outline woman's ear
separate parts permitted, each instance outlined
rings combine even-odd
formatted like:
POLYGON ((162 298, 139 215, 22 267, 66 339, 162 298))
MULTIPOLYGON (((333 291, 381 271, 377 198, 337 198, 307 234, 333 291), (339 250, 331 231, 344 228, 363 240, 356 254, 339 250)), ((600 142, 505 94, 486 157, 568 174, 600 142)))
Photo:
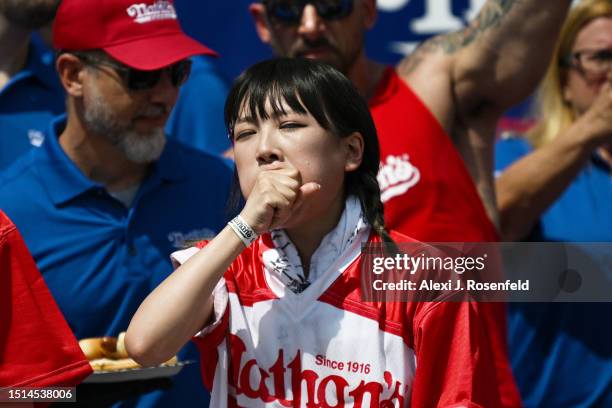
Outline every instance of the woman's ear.
POLYGON ((67 94, 71 96, 78 97, 82 96, 83 92, 82 79, 84 71, 84 66, 77 56, 69 53, 64 53, 59 55, 56 61, 56 68, 61 82, 67 94))
POLYGON ((364 148, 364 139, 360 132, 355 132, 350 135, 342 139, 346 149, 346 155, 345 168, 344 168, 346 172, 354 171, 360 167, 363 158, 364 148))

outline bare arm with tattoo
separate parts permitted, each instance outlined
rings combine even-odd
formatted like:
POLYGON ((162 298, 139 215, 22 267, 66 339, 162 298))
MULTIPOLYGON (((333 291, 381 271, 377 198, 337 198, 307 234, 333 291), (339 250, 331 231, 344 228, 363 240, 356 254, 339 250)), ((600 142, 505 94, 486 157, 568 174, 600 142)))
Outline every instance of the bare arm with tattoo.
MULTIPOLYGON (((426 42, 413 54, 400 63, 398 70, 405 79, 418 86, 431 68, 444 73, 451 88, 446 90, 446 96, 454 96, 455 103, 461 104, 460 110, 468 113, 480 110, 483 104, 493 105, 501 112, 529 95, 535 88, 546 70, 557 36, 570 4, 571 0, 489 0, 483 7, 476 19, 462 31, 436 37, 426 42)), ((424 99, 428 99, 425 91, 424 99)))
POLYGON ((488 0, 475 20, 462 31, 436 37, 428 41, 399 64, 397 71, 428 107, 448 134, 452 137, 476 185, 491 219, 496 220, 495 198, 493 186, 493 147, 496 124, 503 112, 533 92, 545 71, 554 48, 556 39, 570 4, 571 0, 488 0))

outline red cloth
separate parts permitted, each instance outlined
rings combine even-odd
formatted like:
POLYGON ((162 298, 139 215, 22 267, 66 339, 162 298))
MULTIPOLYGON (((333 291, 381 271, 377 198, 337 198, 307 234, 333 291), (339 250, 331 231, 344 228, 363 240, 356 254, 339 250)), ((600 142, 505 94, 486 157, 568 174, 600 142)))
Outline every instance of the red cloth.
POLYGON ((0 387, 30 386, 35 387, 58 386, 72 386, 79 383, 92 372, 91 368, 55 302, 14 224, 0 210, 0 387))
POLYGON ((381 168, 378 178, 385 209, 386 228, 390 230, 395 230, 422 242, 496 242, 498 238, 495 228, 488 217, 473 181, 451 139, 444 131, 437 120, 419 98, 397 74, 394 69, 388 67, 376 91, 368 103, 377 129, 381 155, 381 168))
MULTIPOLYGON (((388 66, 369 105, 378 133, 381 155, 381 168, 378 179, 384 204, 386 228, 400 232, 422 242, 497 242, 499 238, 495 228, 488 216, 472 179, 452 141, 426 106, 392 68, 388 66)), ((461 307, 474 322, 470 329, 477 327, 487 335, 495 353, 492 354, 496 373, 496 384, 504 406, 520 406, 520 400, 507 357, 505 304, 496 303, 484 303, 477 305, 466 303, 461 307)), ((416 378, 413 399, 425 403, 428 399, 427 393, 419 394, 421 378, 431 379, 431 374, 423 374, 416 378)), ((452 336, 465 329, 458 327, 454 333, 451 324, 439 332, 439 336, 452 336)), ((462 358, 453 358, 450 372, 461 372, 462 358)), ((424 343, 422 354, 449 353, 449 350, 430 350, 430 346, 424 343)), ((436 378, 441 382, 436 385, 448 390, 448 378, 436 378)), ((464 342, 464 336, 473 336, 473 332, 465 332, 453 342, 464 342)), ((451 350, 460 350, 467 344, 461 344, 451 350)), ((452 322, 453 311, 448 311, 448 315, 452 322)), ((428 327, 427 333, 436 331, 428 327)), ((444 308, 453 308, 445 303, 444 308)))

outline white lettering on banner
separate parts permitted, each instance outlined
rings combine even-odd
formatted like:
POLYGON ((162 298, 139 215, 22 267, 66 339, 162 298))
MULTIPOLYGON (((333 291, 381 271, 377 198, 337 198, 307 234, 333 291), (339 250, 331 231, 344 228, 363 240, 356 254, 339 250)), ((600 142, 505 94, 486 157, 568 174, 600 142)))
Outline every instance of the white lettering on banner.
MULTIPOLYGON (((469 5, 462 16, 458 16, 454 14, 451 0, 422 0, 424 5, 425 14, 411 22, 410 29, 414 34, 423 35, 432 35, 462 29, 467 21, 474 19, 487 0, 469 0, 469 5)), ((410 3, 416 3, 412 0, 378 0, 377 4, 377 8, 382 11, 391 13, 399 11, 410 3)), ((390 44, 390 51, 403 55, 407 55, 411 53, 420 42, 407 42, 395 41, 390 44)))
POLYGON ((401 9, 408 4, 411 0, 378 0, 377 3, 377 8, 382 11, 389 12, 393 12, 397 11, 401 9))
POLYGON ((403 194, 420 181, 420 170, 410 163, 408 154, 401 156, 387 156, 386 161, 381 163, 377 178, 381 192, 381 200, 383 203, 392 198, 403 194))
MULTIPOLYGON (((425 15, 414 21, 412 28, 416 33, 423 34, 432 34, 459 29, 463 26, 461 19, 454 16, 453 13, 451 0, 424 0, 425 11, 425 15)), ((378 0, 377 5, 378 9, 385 12, 396 12, 403 8, 411 2, 411 0, 378 0)), ((470 0, 468 8, 463 16, 466 21, 472 20, 478 13, 481 8, 485 4, 486 0, 470 0)))
POLYGON ((451 0, 427 0, 425 6, 426 14, 422 17, 413 21, 410 28, 416 33, 421 34, 429 34, 457 30, 463 27, 463 21, 452 14, 451 0))
POLYGON ((469 21, 473 20, 477 15, 486 2, 486 0, 471 0, 469 9, 468 9, 465 14, 465 18, 468 22, 469 21))
MULTIPOLYGON (((355 379, 355 373, 360 373, 358 364, 356 369, 349 369, 348 363, 346 368, 353 374, 347 375, 329 375, 321 376, 322 373, 302 368, 302 353, 299 349, 289 363, 285 363, 284 349, 278 349, 278 356, 274 364, 268 368, 261 368, 255 359, 245 360, 246 345, 240 337, 230 334, 229 339, 231 357, 229 379, 229 384, 235 391, 235 397, 243 395, 250 399, 264 401, 267 405, 274 402, 283 407, 333 407, 344 408, 348 405, 357 408, 365 408, 365 401, 369 401, 369 407, 404 407, 405 397, 410 387, 396 380, 389 371, 385 371, 380 382, 373 381, 367 382, 362 379, 358 385, 350 384, 348 380, 355 379), (383 395, 390 395, 386 399, 383 395)), ((322 365, 322 355, 316 360, 322 365)))
POLYGON ((152 5, 147 5, 143 3, 134 4, 127 8, 126 10, 129 16, 133 18, 135 22, 141 24, 159 20, 173 19, 176 20, 177 18, 176 12, 174 7, 170 2, 163 0, 158 0, 152 5))

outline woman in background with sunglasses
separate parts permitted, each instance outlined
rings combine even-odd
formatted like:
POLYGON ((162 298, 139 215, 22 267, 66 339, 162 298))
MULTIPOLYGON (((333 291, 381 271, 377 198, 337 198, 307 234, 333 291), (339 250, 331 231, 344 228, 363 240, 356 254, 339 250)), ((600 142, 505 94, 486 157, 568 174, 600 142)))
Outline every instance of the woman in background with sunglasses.
MULTIPOLYGON (((497 192, 503 236, 507 240, 523 240, 565 242, 612 242, 612 0, 585 0, 572 10, 564 26, 553 60, 541 88, 538 122, 525 139, 512 136, 497 143, 497 192)), ((575 303, 534 305, 510 304, 510 355, 518 384, 527 407, 596 406, 612 406, 612 329, 600 318, 612 315, 611 303, 584 304, 575 303)), ((598 262, 603 267, 610 264, 609 254, 598 262)), ((609 283, 612 274, 602 278, 609 283)))
POLYGON ((501 384, 497 355, 505 352, 492 340, 479 312, 480 304, 463 302, 367 302, 362 299, 361 279, 362 245, 384 242, 414 242, 407 237, 385 230, 382 204, 376 177, 380 160, 376 130, 366 103, 345 76, 322 62, 300 59, 279 59, 259 63, 243 73, 233 86, 226 103, 226 123, 233 142, 238 180, 246 202, 241 212, 213 239, 172 255, 180 267, 147 298, 131 321, 125 342, 131 356, 146 366, 161 363, 193 337, 201 352, 203 378, 212 395, 211 407, 266 406, 307 407, 371 407, 482 406, 488 408, 519 405, 512 384, 501 384))

